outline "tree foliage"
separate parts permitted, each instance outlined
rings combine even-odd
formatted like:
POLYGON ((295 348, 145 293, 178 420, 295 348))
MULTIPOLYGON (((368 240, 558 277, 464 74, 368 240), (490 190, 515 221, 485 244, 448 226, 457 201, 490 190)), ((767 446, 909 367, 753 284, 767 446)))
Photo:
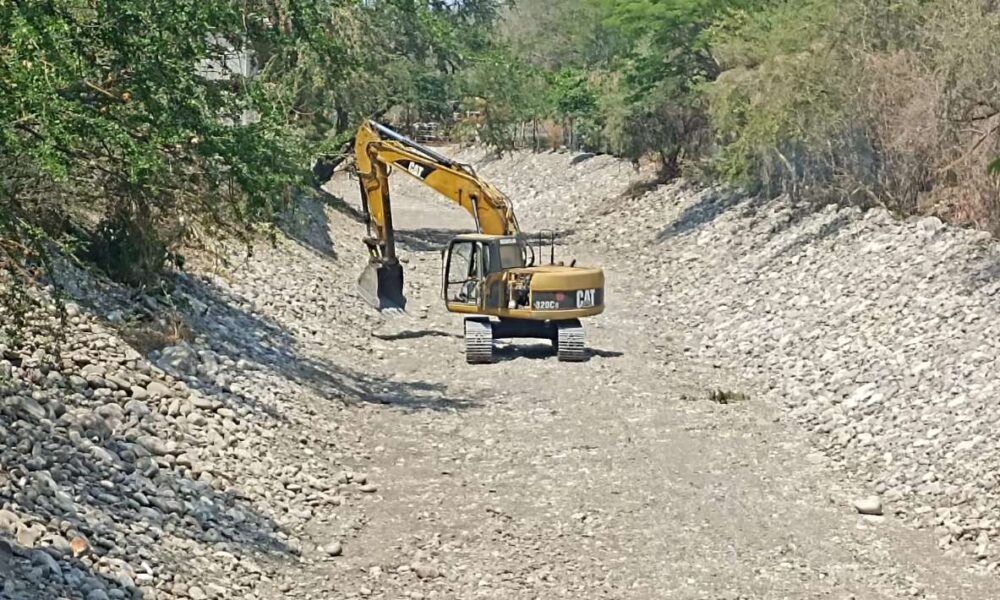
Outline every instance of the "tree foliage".
POLYGON ((401 104, 425 116, 449 113, 457 74, 471 55, 490 47, 488 29, 502 6, 499 0, 432 1, 394 0, 163 0, 53 0, 41 3, 0 0, 0 177, 0 262, 9 272, 6 286, 29 275, 24 266, 42 259, 50 242, 75 240, 77 257, 94 259, 113 276, 133 284, 149 284, 182 244, 207 242, 223 235, 249 239, 261 225, 269 223, 307 179, 313 157, 336 150, 360 119, 401 104))
POLYGON ((879 2, 872 0, 854 0, 836 6, 818 1, 790 4, 777 3, 732 20, 717 29, 711 42, 726 71, 709 89, 714 125, 723 144, 719 165, 724 176, 775 191, 885 205, 902 213, 929 212, 995 230, 1000 226, 1000 200, 996 178, 988 174, 989 165, 1000 148, 1000 107, 995 91, 1000 82, 990 57, 1000 41, 1000 12, 993 3, 950 0, 879 2))
POLYGON ((611 152, 637 161, 648 156, 660 161, 665 178, 690 167, 761 190, 879 202, 902 211, 936 210, 979 225, 1000 224, 1000 80, 993 55, 1000 44, 1000 11, 992 0, 849 0, 845 2, 762 0, 352 0, 48 0, 44 2, 0 1, 0 251, 5 294, 35 276, 53 250, 98 264, 120 280, 148 286, 166 264, 180 263, 179 249, 230 235, 248 240, 269 223, 309 181, 314 158, 337 153, 362 118, 390 114, 403 121, 448 121, 457 107, 471 116, 458 124, 475 138, 502 151, 526 143, 611 152))
POLYGON ((762 0, 604 0, 558 1, 522 0, 506 17, 504 33, 518 57, 547 71, 550 101, 542 117, 566 122, 578 111, 565 84, 583 81, 595 100, 586 104, 592 134, 576 138, 577 147, 608 151, 633 159, 657 157, 665 177, 677 176, 687 167, 696 166, 699 173, 767 192, 880 204, 902 212, 933 212, 1000 232, 1000 95, 1000 75, 993 56, 1000 43, 1000 8, 991 0, 850 0, 846 2, 762 0))
POLYGON ((737 0, 584 0, 577 2, 554 2, 550 9, 550 20, 541 20, 545 27, 556 21, 569 23, 566 28, 553 26, 559 32, 549 36, 537 31, 542 2, 524 0, 507 19, 521 24, 508 24, 506 29, 513 45, 528 59, 549 69, 552 95, 563 97, 555 100, 548 117, 585 123, 587 132, 576 139, 583 148, 609 151, 636 160, 650 154, 661 161, 665 174, 677 175, 682 159, 702 152, 711 136, 699 87, 718 76, 719 68, 710 50, 705 33, 720 15, 747 3, 737 0), (586 111, 574 104, 581 99, 586 105, 586 111))

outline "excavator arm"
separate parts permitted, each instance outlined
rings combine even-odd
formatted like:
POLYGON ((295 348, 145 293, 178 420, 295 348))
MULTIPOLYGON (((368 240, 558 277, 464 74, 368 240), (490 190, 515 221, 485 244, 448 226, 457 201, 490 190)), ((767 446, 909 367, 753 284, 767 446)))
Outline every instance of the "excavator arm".
POLYGON ((471 166, 454 161, 399 134, 373 121, 367 121, 359 128, 355 140, 356 169, 359 179, 363 206, 369 229, 369 237, 365 240, 371 255, 371 261, 359 281, 359 288, 365 299, 379 310, 401 310, 405 308, 402 268, 396 255, 390 192, 388 179, 392 168, 396 168, 417 179, 463 208, 472 215, 478 232, 493 235, 519 235, 519 229, 511 202, 496 188, 479 177, 471 166))
POLYGON ((517 235, 519 230, 511 203, 501 192, 489 183, 479 178, 471 166, 454 161, 401 135, 382 125, 369 120, 359 128, 355 143, 357 172, 371 221, 377 232, 385 231, 387 218, 391 221, 388 176, 391 168, 395 166, 462 207, 472 215, 480 233, 495 235, 517 235))

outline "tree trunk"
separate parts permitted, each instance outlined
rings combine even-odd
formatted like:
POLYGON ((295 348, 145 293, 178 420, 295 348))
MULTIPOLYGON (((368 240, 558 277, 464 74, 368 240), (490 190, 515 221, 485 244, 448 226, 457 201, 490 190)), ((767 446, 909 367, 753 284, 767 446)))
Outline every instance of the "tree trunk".
POLYGON ((661 162, 660 179, 665 182, 675 179, 680 175, 679 160, 681 150, 679 146, 668 150, 661 149, 659 153, 661 162))
POLYGON ((336 131, 338 134, 345 131, 350 127, 349 116, 347 110, 341 107, 337 107, 335 110, 336 118, 336 131))

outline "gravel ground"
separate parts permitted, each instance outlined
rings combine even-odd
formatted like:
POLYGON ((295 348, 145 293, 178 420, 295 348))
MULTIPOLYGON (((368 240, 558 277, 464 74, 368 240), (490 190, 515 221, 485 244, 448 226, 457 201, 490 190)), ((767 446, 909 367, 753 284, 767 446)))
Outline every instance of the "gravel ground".
POLYGON ((997 359, 994 242, 929 220, 899 222, 878 211, 806 207, 672 185, 627 201, 619 194, 639 176, 614 158, 521 154, 496 161, 463 153, 515 199, 523 226, 560 232, 559 256, 606 267, 609 310, 587 322, 591 358, 586 364, 558 364, 543 342, 500 347, 498 364, 470 367, 462 360, 461 320, 439 306, 439 245, 472 224, 470 217, 403 180, 393 198, 405 253, 410 316, 384 320, 361 305, 352 288, 365 256, 355 215, 356 182, 339 175, 328 188, 347 202, 304 206, 275 245, 223 273, 203 265, 177 280, 167 297, 136 297, 83 274, 75 274, 65 346, 57 356, 39 314, 23 348, 0 348, 0 598, 625 598, 996 598, 998 441, 990 371, 997 359), (186 317, 166 346, 147 353, 142 327, 176 311, 186 317))

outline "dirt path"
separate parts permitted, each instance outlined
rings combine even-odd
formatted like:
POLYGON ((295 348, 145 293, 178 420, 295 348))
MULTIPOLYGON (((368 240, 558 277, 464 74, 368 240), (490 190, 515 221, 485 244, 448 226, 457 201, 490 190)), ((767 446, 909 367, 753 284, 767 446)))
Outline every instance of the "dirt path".
MULTIPOLYGON (((671 314, 649 310, 636 285, 641 272, 628 269, 627 256, 585 251, 572 236, 560 254, 608 265, 608 311, 586 323, 592 359, 584 364, 558 364, 543 343, 502 347, 498 364, 472 367, 463 362, 460 318, 446 313, 438 301, 439 246, 449 235, 469 227, 469 217, 406 184, 393 198, 408 262, 407 287, 411 317, 383 322, 373 332, 370 364, 356 366, 385 382, 385 396, 354 410, 352 431, 371 449, 366 476, 378 489, 310 532, 315 539, 343 540, 343 555, 318 561, 304 571, 294 570, 274 585, 301 597, 450 598, 956 598, 995 598, 993 582, 968 574, 962 561, 942 558, 932 534, 912 532, 893 518, 859 518, 850 503, 865 491, 853 488, 802 435, 777 420, 772 408, 754 400, 723 406, 706 400, 710 389, 741 389, 723 370, 691 360, 670 342, 671 314), (405 382, 409 396, 393 395, 394 382, 405 382)), ((361 252, 344 243, 339 257, 344 287, 364 260, 361 252)), ((355 203, 354 182, 337 181, 334 190, 355 203)), ((533 227, 532 214, 521 213, 522 224, 533 227)))

